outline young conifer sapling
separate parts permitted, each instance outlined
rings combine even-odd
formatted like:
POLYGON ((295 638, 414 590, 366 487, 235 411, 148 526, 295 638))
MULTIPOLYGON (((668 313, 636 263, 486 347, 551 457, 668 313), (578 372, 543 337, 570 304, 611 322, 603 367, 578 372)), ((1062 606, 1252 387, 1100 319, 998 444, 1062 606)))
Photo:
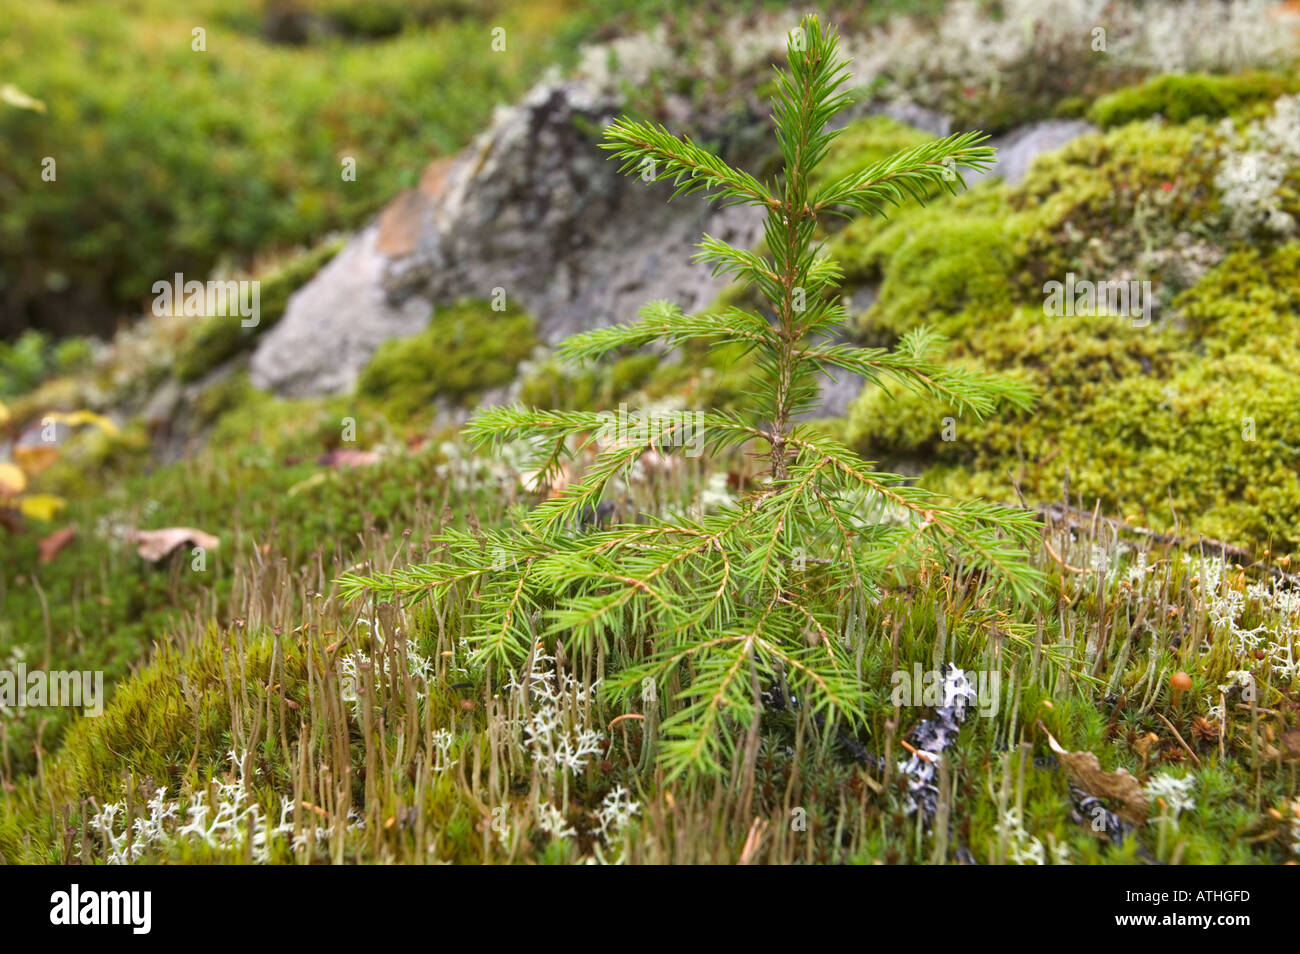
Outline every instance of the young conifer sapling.
MULTIPOLYGON (((847 317, 836 292, 842 273, 817 239, 821 217, 873 212, 962 184, 960 169, 988 169, 994 158, 980 133, 964 133, 925 143, 814 189, 810 177, 838 134, 829 123, 849 103, 847 62, 838 54, 836 33, 809 16, 790 34, 787 68, 777 70, 773 117, 784 167, 775 182, 763 182, 660 126, 623 118, 605 128, 604 143, 628 174, 675 183, 673 198, 699 193, 766 212, 762 251, 749 251, 705 235, 696 260, 757 290, 770 314, 735 307, 693 315, 666 301, 649 302, 637 321, 576 335, 560 346, 570 359, 591 359, 652 344, 738 346, 757 359, 749 407, 702 415, 706 446, 711 456, 745 447, 765 461, 765 479, 734 502, 698 517, 642 515, 638 523, 589 527, 582 519, 648 450, 671 452, 676 442, 668 427, 649 440, 602 445, 582 478, 533 509, 517 526, 441 533, 441 559, 387 574, 344 577, 347 595, 453 601, 469 618, 473 653, 479 663, 520 672, 539 642, 561 643, 568 658, 595 659, 611 702, 652 714, 650 739, 668 779, 714 777, 737 769, 752 778, 765 692, 776 691, 808 710, 821 728, 860 726, 871 687, 858 677, 854 641, 867 636, 843 631, 849 613, 863 614, 885 585, 935 562, 975 569, 1022 601, 1040 590, 1042 580, 1025 553, 1039 526, 1029 513, 989 503, 948 501, 873 466, 799 419, 816 405, 821 374, 860 375, 870 386, 902 386, 929 394, 938 405, 980 418, 1002 405, 1027 409, 1033 398, 1023 384, 942 364, 933 356, 941 339, 926 329, 909 333, 893 350, 834 343, 847 317)), ((553 477, 576 449, 590 447, 607 420, 596 412, 548 411, 512 406, 483 409, 467 425, 467 436, 480 447, 526 439, 543 448, 538 469, 553 477)))

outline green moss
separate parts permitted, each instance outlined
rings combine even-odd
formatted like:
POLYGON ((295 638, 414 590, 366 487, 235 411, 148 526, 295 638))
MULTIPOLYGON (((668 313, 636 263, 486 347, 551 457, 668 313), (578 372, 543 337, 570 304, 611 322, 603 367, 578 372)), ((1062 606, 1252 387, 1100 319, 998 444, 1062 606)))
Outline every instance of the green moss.
POLYGON ((1057 103, 1053 110, 1053 117, 1064 119, 1076 119, 1083 118, 1088 110, 1088 100, 1081 96, 1068 96, 1057 103))
POLYGON ((0 397, 19 394, 35 388, 50 372, 49 338, 37 330, 27 330, 12 343, 0 341, 0 397))
MULTIPOLYGON (((848 286, 881 281, 896 250, 901 248, 916 230, 943 228, 963 219, 1010 217, 1005 188, 999 182, 985 182, 954 197, 944 193, 934 196, 927 206, 910 206, 891 210, 888 218, 872 215, 859 215, 831 237, 827 244, 827 254, 841 265, 848 286)), ((1013 236, 1020 228, 1008 220, 1008 229, 1013 236)))
POLYGON ((954 336, 954 361, 1027 377, 1042 395, 1032 415, 997 415, 981 423, 931 408, 908 393, 891 397, 869 388, 851 410, 847 435, 850 443, 871 457, 912 462, 927 471, 926 484, 950 493, 1014 500, 1018 491, 1029 499, 1057 499, 1065 487, 1088 507, 1099 501, 1107 513, 1139 516, 1146 525, 1201 533, 1240 544, 1269 544, 1286 550, 1300 546, 1300 481, 1295 468, 1300 443, 1300 407, 1294 400, 1294 383, 1300 370, 1300 334, 1291 318, 1300 310, 1300 242, 1270 250, 1252 249, 1232 254, 1175 302, 1176 316, 1143 329, 1113 317, 1053 318, 1030 306, 1003 316, 989 309, 939 319, 938 327, 954 336), (943 441, 944 417, 954 418, 955 440, 943 441))
POLYGON ((880 226, 865 244, 853 243, 859 219, 832 240, 832 253, 847 254, 846 273, 881 282, 878 301, 860 318, 867 343, 886 344, 912 327, 926 323, 953 339, 952 361, 1029 379, 1041 396, 1032 415, 997 414, 981 423, 932 406, 907 393, 891 395, 868 388, 849 412, 847 440, 866 456, 925 473, 928 485, 960 495, 1057 500, 1066 486, 1089 506, 1099 501, 1106 511, 1140 515, 1149 525, 1196 530, 1239 543, 1300 545, 1295 477, 1296 416, 1288 409, 1286 381, 1300 372, 1300 336, 1291 317, 1300 312, 1300 245, 1238 251, 1179 296, 1188 279, 1164 251, 1193 235, 1213 253, 1213 242, 1227 243, 1214 184, 1217 150, 1214 133, 1202 119, 1179 126, 1148 121, 1081 138, 1040 160, 1015 188, 992 183, 880 226), (1072 273, 1101 280, 1138 269, 1155 284, 1159 320, 1144 329, 1116 317, 1053 318, 1043 314, 1043 283, 1072 273), (1256 440, 1242 439, 1253 420, 1256 440))
MULTIPOLYGON (((933 137, 908 125, 884 116, 875 116, 851 122, 833 143, 825 163, 818 167, 812 186, 817 187, 859 171, 899 151, 917 146, 933 137)), ((835 231, 827 252, 844 266, 847 280, 851 282, 871 277, 871 263, 860 254, 879 234, 890 226, 892 220, 874 215, 861 215, 835 231)), ((946 192, 931 195, 931 201, 947 202, 946 192)), ((909 216, 915 208, 909 205, 897 211, 900 216, 909 216)))
POLYGON ((1014 282, 1017 269, 1014 235, 1007 222, 992 218, 937 214, 912 218, 904 236, 891 229, 878 237, 866 251, 867 258, 888 254, 878 301, 863 319, 865 327, 897 337, 929 318, 972 310, 993 310, 1006 306, 1018 296, 1014 282))
POLYGON ((86 370, 90 365, 94 356, 94 348, 87 338, 70 337, 59 342, 53 347, 52 358, 54 369, 58 374, 73 374, 86 370))
POLYGON ((1021 217, 1008 224, 1017 236, 1016 254, 1026 267, 1025 287, 1040 289, 1044 281, 1063 278, 1068 271, 1107 276, 1118 267, 1131 266, 1151 250, 1169 247, 1179 233, 1205 234, 1218 219, 1217 192, 1212 184, 1217 167, 1215 142, 1207 125, 1197 120, 1182 127, 1150 123, 1128 125, 1108 133, 1082 136, 1054 153, 1039 158, 1022 182, 1006 192, 1007 207, 1021 217))
POLYGON ((1237 251, 1228 256, 1200 282, 1177 299, 1174 304, 1190 331, 1211 356, 1226 356, 1233 353, 1247 353, 1300 373, 1300 329, 1293 317, 1300 314, 1300 243, 1293 242, 1269 251, 1254 248, 1237 251))
POLYGON ((1135 86, 1116 91, 1097 100, 1089 111, 1088 119, 1105 129, 1153 117, 1158 115, 1173 123, 1184 123, 1195 117, 1218 119, 1253 103, 1275 99, 1300 87, 1300 81, 1295 76, 1268 72, 1250 72, 1242 74, 1222 76, 1205 74, 1167 75, 1154 78, 1135 86))
POLYGON ((609 403, 601 399, 607 377, 607 368, 601 365, 578 368, 570 366, 558 359, 548 360, 530 368, 523 378, 519 397, 522 404, 529 407, 563 410, 601 408, 609 403))
POLYGON ((245 375, 235 375, 203 395, 217 414, 207 444, 217 451, 207 457, 213 464, 223 461, 227 453, 239 454, 242 466, 259 467, 285 466, 302 476, 323 452, 343 446, 362 449, 379 444, 401 443, 404 438, 426 434, 426 421, 415 422, 396 415, 381 402, 361 396, 340 395, 302 399, 281 399, 248 386, 245 375))
MULTIPOLYGON (((1083 318, 1049 318, 1036 308, 1021 307, 1000 318, 991 312, 959 314, 937 324, 955 337, 950 360, 1027 379, 1040 395, 1035 411, 1019 420, 1001 414, 986 422, 961 418, 954 409, 939 409, 910 392, 889 393, 869 387, 850 411, 848 434, 850 443, 869 456, 962 462, 981 468, 1003 464, 998 458, 1021 453, 1033 457, 1037 449, 1025 423, 1055 419, 1089 402, 1121 380, 1167 370, 1172 361, 1167 336, 1133 327, 1131 322, 1107 317, 1083 318), (953 419, 947 431, 956 437, 944 441, 945 418, 953 419)), ((1050 427, 1043 434, 1045 446, 1055 438, 1050 427)))
POLYGON ((611 408, 644 385, 662 363, 661 355, 643 353, 598 362, 580 367, 574 367, 558 360, 547 361, 531 369, 522 382, 520 400, 525 406, 566 410, 598 410, 611 408))
POLYGON ((612 409, 625 400, 638 398, 650 401, 682 400, 688 408, 731 408, 743 396, 753 370, 753 356, 736 347, 710 348, 691 342, 669 357, 653 353, 639 353, 585 365, 579 368, 556 361, 549 361, 532 370, 523 382, 520 399, 527 406, 573 410, 612 409))
POLYGON ((1287 550, 1300 544, 1300 476, 1295 472, 1296 447, 1300 445, 1300 408, 1294 401, 1295 374, 1254 356, 1244 354, 1192 363, 1166 381, 1150 378, 1125 380, 1064 422, 1058 443, 1066 450, 1047 472, 1071 466, 1071 483, 1084 498, 1101 500, 1123 512, 1139 511, 1148 522, 1164 527, 1180 522, 1217 538, 1245 544, 1271 544, 1287 550))
POLYGON ((756 356, 736 346, 710 348, 694 343, 682 349, 676 361, 660 364, 644 388, 647 397, 653 400, 678 397, 691 409, 732 409, 748 394, 755 370, 756 356))
POLYGON ((367 0, 363 4, 351 0, 329 0, 319 4, 318 11, 335 29, 347 36, 369 39, 388 37, 409 29, 443 20, 458 20, 471 16, 484 17, 497 15, 501 4, 488 0, 367 0))
POLYGON ((109 433, 94 427, 81 428, 59 446, 59 457, 39 478, 42 490, 67 497, 84 498, 100 493, 113 482, 146 466, 151 458, 150 438, 143 424, 134 420, 115 433, 109 433))
POLYGON ((244 371, 229 375, 211 384, 201 392, 195 401, 195 411, 200 425, 210 425, 237 408, 252 397, 253 389, 244 371))
POLYGON ((358 392, 382 401, 395 416, 404 417, 426 409, 438 396, 463 405, 472 404, 483 391, 510 383, 518 365, 537 345, 534 319, 513 306, 495 312, 487 302, 464 301, 435 313, 428 328, 415 335, 382 343, 358 379, 358 392))
MULTIPOLYGON (((130 764, 136 775, 175 788, 191 760, 205 768, 222 762, 230 728, 230 677, 227 642, 210 629, 191 652, 181 654, 166 649, 137 675, 123 682, 100 717, 79 720, 67 736, 61 767, 77 791, 102 802, 120 799, 122 789, 121 765, 130 764)), ((240 654, 241 671, 245 678, 242 691, 262 694, 272 667, 275 645, 269 635, 243 641, 240 654)), ((277 681, 297 688, 303 677, 303 658, 296 646, 288 645, 278 659, 277 681)))

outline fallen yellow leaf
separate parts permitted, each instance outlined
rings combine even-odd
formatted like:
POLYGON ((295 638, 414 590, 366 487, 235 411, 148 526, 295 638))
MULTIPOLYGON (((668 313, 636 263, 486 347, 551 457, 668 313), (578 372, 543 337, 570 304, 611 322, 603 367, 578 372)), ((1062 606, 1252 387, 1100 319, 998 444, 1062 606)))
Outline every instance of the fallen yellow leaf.
POLYGON ((46 522, 52 521, 57 514, 66 506, 66 502, 63 498, 50 494, 33 494, 22 497, 18 503, 18 508, 22 514, 30 519, 46 522))
POLYGON ((51 412, 45 417, 74 427, 84 425, 92 425, 109 434, 117 435, 118 427, 108 417, 86 410, 78 410, 70 412, 51 412))
POLYGON ((26 487, 26 476, 22 469, 11 463, 0 463, 0 494, 11 495, 21 493, 26 487))
POLYGON ((5 102, 17 108, 25 109, 41 113, 46 113, 46 106, 44 102, 25 93, 13 84, 4 84, 0 89, 0 100, 5 102))

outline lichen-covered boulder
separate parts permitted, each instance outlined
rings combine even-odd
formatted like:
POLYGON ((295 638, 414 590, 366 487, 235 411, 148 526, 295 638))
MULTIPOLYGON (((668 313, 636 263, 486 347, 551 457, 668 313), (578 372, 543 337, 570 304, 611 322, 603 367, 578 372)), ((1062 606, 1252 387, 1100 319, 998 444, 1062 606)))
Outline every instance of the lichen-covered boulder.
MULTIPOLYGON (((538 85, 518 106, 501 110, 490 128, 457 157, 431 164, 417 187, 395 198, 372 225, 291 300, 283 320, 261 342, 252 360, 251 379, 256 386, 295 396, 348 389, 381 341, 422 330, 433 307, 469 298, 502 301, 535 315, 539 338, 552 343, 577 330, 633 319, 645 301, 667 297, 692 310, 708 305, 724 283, 689 260, 693 247, 706 232, 745 248, 761 235, 761 213, 756 209, 667 202, 672 186, 624 178, 598 147, 599 130, 619 111, 619 98, 592 83, 547 81, 538 85)), ((731 133, 734 143, 746 140, 742 133, 731 133)))

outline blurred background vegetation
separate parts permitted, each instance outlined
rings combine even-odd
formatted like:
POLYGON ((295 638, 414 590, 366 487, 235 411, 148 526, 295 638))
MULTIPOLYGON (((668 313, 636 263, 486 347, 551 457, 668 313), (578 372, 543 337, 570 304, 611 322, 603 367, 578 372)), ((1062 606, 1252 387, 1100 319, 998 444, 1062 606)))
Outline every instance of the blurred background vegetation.
MULTIPOLYGON (((110 333, 123 316, 137 313, 154 280, 177 271, 204 275, 219 267, 252 268, 256 258, 311 244, 333 230, 355 227, 400 189, 413 185, 429 159, 456 151, 486 124, 495 105, 513 101, 547 66, 571 63, 581 43, 650 21, 678 4, 639 1, 617 5, 563 0, 204 0, 179 5, 162 0, 5 0, 0 31, 0 84, 36 101, 31 108, 0 107, 0 338, 10 342, 31 327, 59 333, 110 333), (506 29, 506 50, 493 58, 466 54, 495 25, 506 29), (343 157, 356 159, 356 181, 340 189, 343 157), (40 178, 45 156, 56 160, 54 183, 40 178), (192 50, 193 30, 202 27, 207 53, 192 50)), ((41 348, 33 338, 17 361, 31 360, 41 348)))
POLYGON ((0 79, 41 100, 46 108, 0 110, 0 260, 0 335, 9 339, 30 326, 60 332, 110 331, 120 314, 136 311, 158 276, 180 271, 205 274, 220 264, 246 266, 258 252, 302 245, 334 229, 353 226, 399 189, 412 184, 430 157, 460 148, 485 122, 495 103, 511 99, 531 82, 539 63, 562 57, 554 25, 572 14, 563 1, 517 4, 436 0, 372 2, 258 0, 195 2, 180 8, 163 0, 77 3, 38 0, 5 4, 5 28, 0 33, 0 79), (472 33, 477 45, 488 17, 507 29, 508 45, 500 60, 463 54, 472 33), (343 157, 356 159, 357 180, 339 188, 343 157), (46 156, 56 159, 56 183, 41 181, 41 161, 46 156), (204 28, 207 53, 191 50, 193 28, 204 28))

